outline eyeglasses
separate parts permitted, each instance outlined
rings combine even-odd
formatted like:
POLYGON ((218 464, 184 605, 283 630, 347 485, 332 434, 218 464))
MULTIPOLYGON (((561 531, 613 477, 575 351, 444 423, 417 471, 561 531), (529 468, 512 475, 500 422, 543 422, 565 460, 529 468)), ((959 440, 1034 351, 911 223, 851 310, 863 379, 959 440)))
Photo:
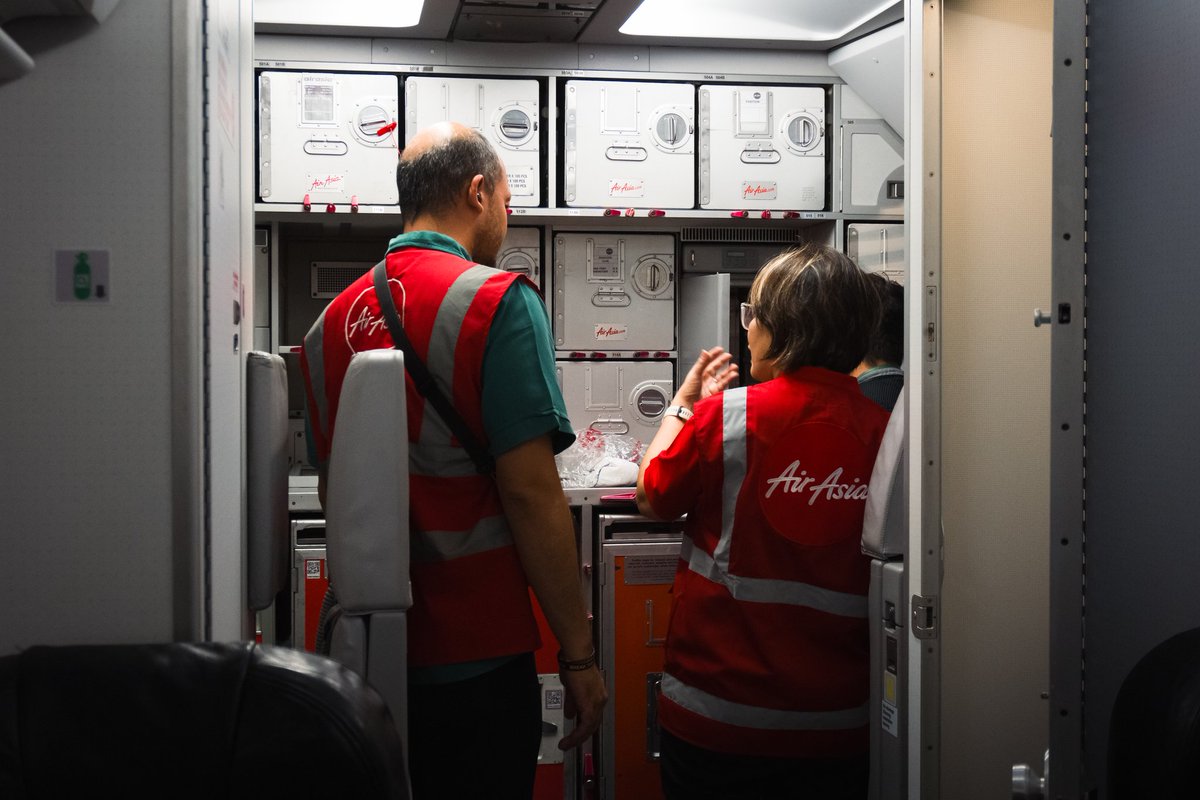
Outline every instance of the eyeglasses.
POLYGON ((755 306, 744 302, 740 304, 740 318, 741 324, 744 329, 748 330, 750 324, 755 318, 755 306))

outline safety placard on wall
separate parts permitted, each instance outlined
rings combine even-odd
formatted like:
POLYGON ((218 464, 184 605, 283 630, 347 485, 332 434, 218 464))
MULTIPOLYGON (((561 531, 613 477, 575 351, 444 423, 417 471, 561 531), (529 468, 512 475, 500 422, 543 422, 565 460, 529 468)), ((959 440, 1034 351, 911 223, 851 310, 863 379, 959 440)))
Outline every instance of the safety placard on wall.
POLYGON ((61 249, 54 252, 55 275, 55 296, 57 301, 66 303, 87 302, 108 302, 110 294, 109 277, 109 250, 97 250, 61 249))
POLYGON ((896 676, 888 672, 884 672, 884 686, 883 699, 881 703, 881 728, 894 737, 898 737, 899 714, 896 704, 896 676))
POLYGON ((668 584, 673 582, 676 569, 679 559, 677 555, 663 555, 659 556, 626 556, 624 563, 624 581, 626 585, 668 584))

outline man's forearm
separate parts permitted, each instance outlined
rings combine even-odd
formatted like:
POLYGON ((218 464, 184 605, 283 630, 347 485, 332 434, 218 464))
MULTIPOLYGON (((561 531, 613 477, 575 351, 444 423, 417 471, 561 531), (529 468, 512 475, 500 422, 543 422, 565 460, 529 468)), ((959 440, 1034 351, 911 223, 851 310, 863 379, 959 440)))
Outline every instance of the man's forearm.
POLYGON ((563 657, 569 660, 583 659, 593 651, 591 628, 586 616, 573 523, 557 472, 548 435, 525 443, 497 458, 497 481, 503 506, 520 560, 549 625, 559 642, 563 657))

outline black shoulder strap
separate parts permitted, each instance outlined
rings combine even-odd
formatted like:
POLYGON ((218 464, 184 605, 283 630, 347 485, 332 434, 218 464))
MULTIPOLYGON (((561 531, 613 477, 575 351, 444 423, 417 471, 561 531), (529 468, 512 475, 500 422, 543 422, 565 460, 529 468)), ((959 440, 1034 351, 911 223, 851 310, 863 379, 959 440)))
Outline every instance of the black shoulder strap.
POLYGON ((403 350, 405 366, 419 393, 427 399, 451 430, 475 463, 477 472, 481 474, 493 474, 495 470, 494 458, 477 440, 453 406, 437 385, 425 364, 416 354, 399 318, 387 279, 385 259, 377 264, 373 272, 374 284, 378 300, 396 349, 403 350))

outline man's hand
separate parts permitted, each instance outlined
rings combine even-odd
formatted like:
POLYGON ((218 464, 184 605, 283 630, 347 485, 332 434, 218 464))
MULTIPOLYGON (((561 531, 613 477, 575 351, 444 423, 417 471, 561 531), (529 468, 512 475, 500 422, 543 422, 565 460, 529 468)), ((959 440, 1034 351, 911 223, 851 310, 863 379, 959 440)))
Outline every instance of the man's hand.
POLYGON ((572 749, 592 736, 602 721, 604 707, 608 697, 603 678, 597 666, 581 671, 560 670, 560 676, 566 691, 564 714, 566 718, 577 720, 571 733, 560 740, 558 746, 562 751, 572 749))

